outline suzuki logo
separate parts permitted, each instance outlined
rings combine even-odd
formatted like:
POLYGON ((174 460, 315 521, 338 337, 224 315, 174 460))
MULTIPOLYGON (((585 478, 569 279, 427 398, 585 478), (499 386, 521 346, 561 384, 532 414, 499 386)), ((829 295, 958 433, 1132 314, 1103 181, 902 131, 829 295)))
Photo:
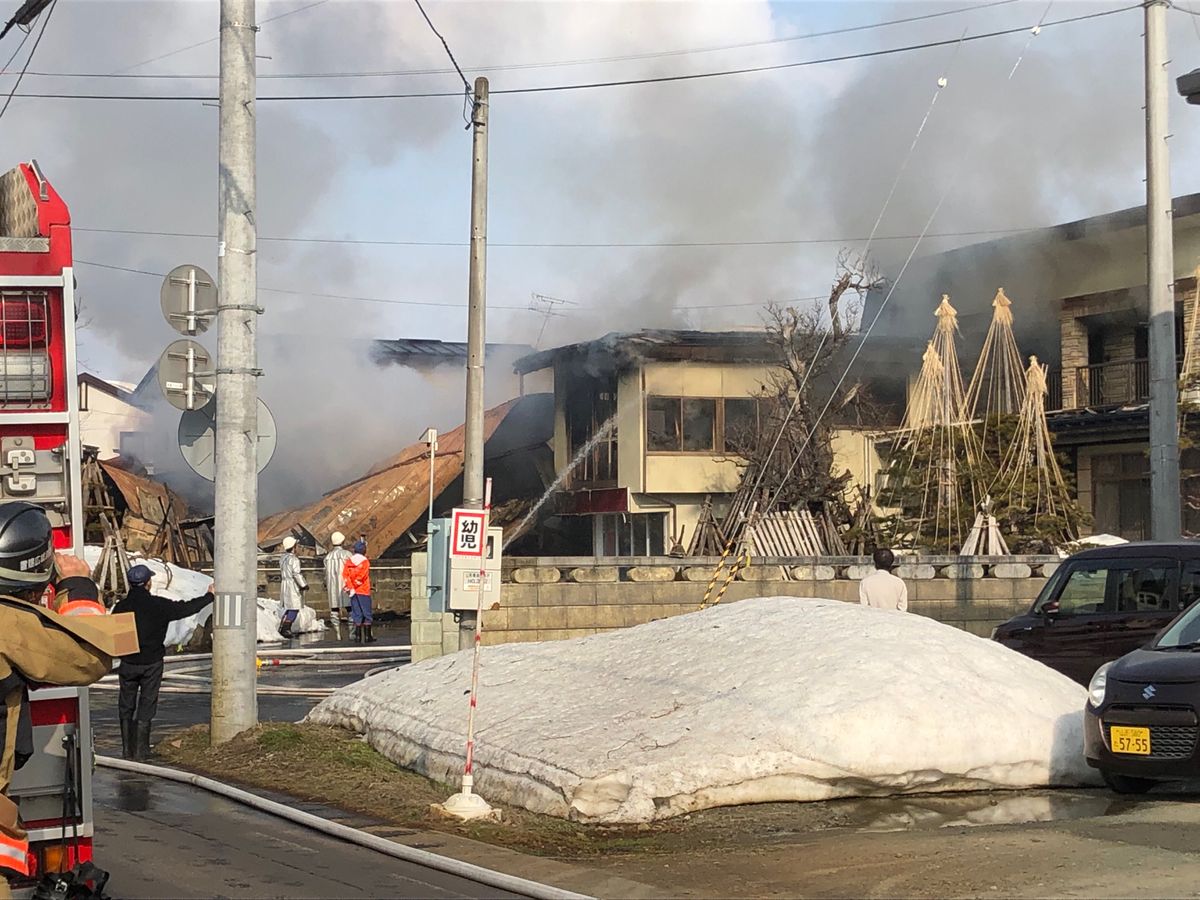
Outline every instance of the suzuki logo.
POLYGON ((1147 685, 1142 691, 1142 695, 1145 700, 1151 700, 1157 693, 1155 686, 1151 685, 1147 685))

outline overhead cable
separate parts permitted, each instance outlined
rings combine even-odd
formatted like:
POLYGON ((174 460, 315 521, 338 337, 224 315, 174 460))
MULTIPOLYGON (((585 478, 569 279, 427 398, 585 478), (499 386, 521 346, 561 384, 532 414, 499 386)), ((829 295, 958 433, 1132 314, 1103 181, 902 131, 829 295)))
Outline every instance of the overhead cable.
MULTIPOLYGON (((983 10, 1012 4, 1018 0, 991 0, 980 4, 878 22, 783 37, 712 46, 657 51, 620 55, 535 62, 468 66, 472 71, 491 72, 579 66, 656 59, 782 44, 859 32, 983 10)), ((454 68, 434 68, 391 70, 278 73, 259 73, 256 78, 286 80, 391 77, 403 77, 462 73, 455 61, 454 68)), ((220 78, 218 74, 150 73, 132 73, 125 70, 116 73, 34 72, 29 74, 46 77, 203 80, 220 78)), ((198 43, 185 49, 203 45, 198 43)))
MULTIPOLYGON (((820 237, 762 240, 658 241, 592 242, 515 242, 489 241, 489 248, 526 249, 656 249, 738 247, 760 247, 859 243, 864 242, 902 241, 916 239, 916 233, 878 236, 820 237)), ((468 241, 398 240, 388 239, 287 236, 259 236, 258 243, 287 243, 398 247, 408 246, 457 248, 470 246, 468 241)), ((210 233, 97 227, 71 226, 74 232, 135 236, 215 240, 215 235, 210 233)), ((971 230, 939 232, 926 235, 926 239, 937 238, 990 237, 1025 233, 1038 229, 1041 225, 1017 228, 971 230)))
MULTIPOLYGON (((787 70, 817 65, 874 58, 1008 36, 1028 31, 1029 27, 1017 27, 961 37, 791 62, 695 73, 601 81, 497 89, 491 91, 491 95, 522 95, 684 82, 713 78, 787 70)), ((257 103, 392 100, 450 98, 462 98, 459 91, 418 91, 409 92, 356 93, 264 96, 257 98, 257 103)), ((17 95, 23 97, 49 99, 160 102, 215 102, 220 99, 214 95, 84 94, 68 92, 28 92, 17 95)), ((1103 11, 1070 17, 1043 23, 1040 29, 1094 20, 1142 8, 1141 3, 1103 11)))

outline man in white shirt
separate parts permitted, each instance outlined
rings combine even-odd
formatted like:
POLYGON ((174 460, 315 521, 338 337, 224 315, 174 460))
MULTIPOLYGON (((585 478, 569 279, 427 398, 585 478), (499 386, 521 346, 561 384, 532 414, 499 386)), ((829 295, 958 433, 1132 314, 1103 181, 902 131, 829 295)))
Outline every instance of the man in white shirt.
POLYGON ((890 572, 895 567, 895 558, 891 549, 881 548, 875 551, 873 555, 875 571, 861 580, 859 588, 859 600, 862 605, 882 609, 907 611, 908 602, 907 589, 904 581, 890 572))

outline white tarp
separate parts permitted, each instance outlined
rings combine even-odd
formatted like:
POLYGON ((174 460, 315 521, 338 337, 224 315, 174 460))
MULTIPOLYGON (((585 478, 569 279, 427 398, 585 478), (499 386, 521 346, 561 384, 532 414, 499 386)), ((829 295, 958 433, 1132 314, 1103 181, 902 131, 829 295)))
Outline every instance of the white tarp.
MULTIPOLYGON (((849 796, 1093 783, 1095 778, 1082 759, 1082 712, 1087 692, 1065 677, 1012 650, 924 617, 831 601, 780 597, 743 601, 610 633, 568 641, 494 646, 483 649, 476 749, 476 788, 489 801, 595 822, 646 822, 709 807, 768 801, 809 801, 849 796)), ((390 759, 445 783, 456 784, 462 769, 472 654, 467 651, 379 674, 337 691, 309 714, 308 721, 351 728, 390 759)))
MULTIPOLYGON (((158 560, 146 558, 137 553, 129 553, 130 565, 143 564, 155 572, 150 585, 151 593, 179 601, 186 601, 203 595, 212 583, 212 576, 158 560)), ((257 605, 257 641, 261 643, 283 642, 279 630, 282 612, 278 601, 259 597, 257 605)), ((170 647, 189 644, 196 630, 205 626, 213 613, 211 605, 198 614, 170 623, 164 645, 170 647)), ((301 610, 292 631, 297 634, 323 631, 326 625, 310 607, 301 610)), ((85 546, 84 560, 93 567, 98 563, 102 548, 97 546, 85 546)))

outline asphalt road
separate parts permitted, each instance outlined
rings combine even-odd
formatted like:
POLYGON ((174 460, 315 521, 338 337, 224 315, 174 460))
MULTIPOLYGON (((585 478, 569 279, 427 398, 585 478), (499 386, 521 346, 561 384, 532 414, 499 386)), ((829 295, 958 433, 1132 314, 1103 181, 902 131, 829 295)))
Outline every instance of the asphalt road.
MULTIPOLYGON (((287 898, 372 897, 431 898, 511 896, 483 886, 333 839, 196 789, 166 781, 99 769, 94 782, 97 863, 111 873, 109 892, 113 898, 287 898)), ((339 660, 315 666, 263 668, 259 683, 300 687, 335 687, 356 681, 374 666, 339 660)), ((155 725, 156 737, 172 729, 208 721, 209 695, 163 693, 155 725)), ((102 754, 119 755, 115 690, 91 691, 97 750, 102 754)), ((260 720, 297 721, 317 702, 316 698, 259 696, 260 720)), ((409 643, 405 625, 378 629, 378 658, 398 655, 395 646, 409 643)), ((291 647, 333 646, 335 641, 292 641, 291 647)), ((263 647, 259 657, 269 660, 272 648, 263 647)), ((333 811, 311 810, 329 817, 333 811)))
POLYGON ((513 896, 479 884, 399 860, 325 836, 184 785, 108 770, 97 770, 95 782, 96 837, 95 852, 98 864, 111 873, 108 892, 116 900, 147 898, 470 898, 513 896))

